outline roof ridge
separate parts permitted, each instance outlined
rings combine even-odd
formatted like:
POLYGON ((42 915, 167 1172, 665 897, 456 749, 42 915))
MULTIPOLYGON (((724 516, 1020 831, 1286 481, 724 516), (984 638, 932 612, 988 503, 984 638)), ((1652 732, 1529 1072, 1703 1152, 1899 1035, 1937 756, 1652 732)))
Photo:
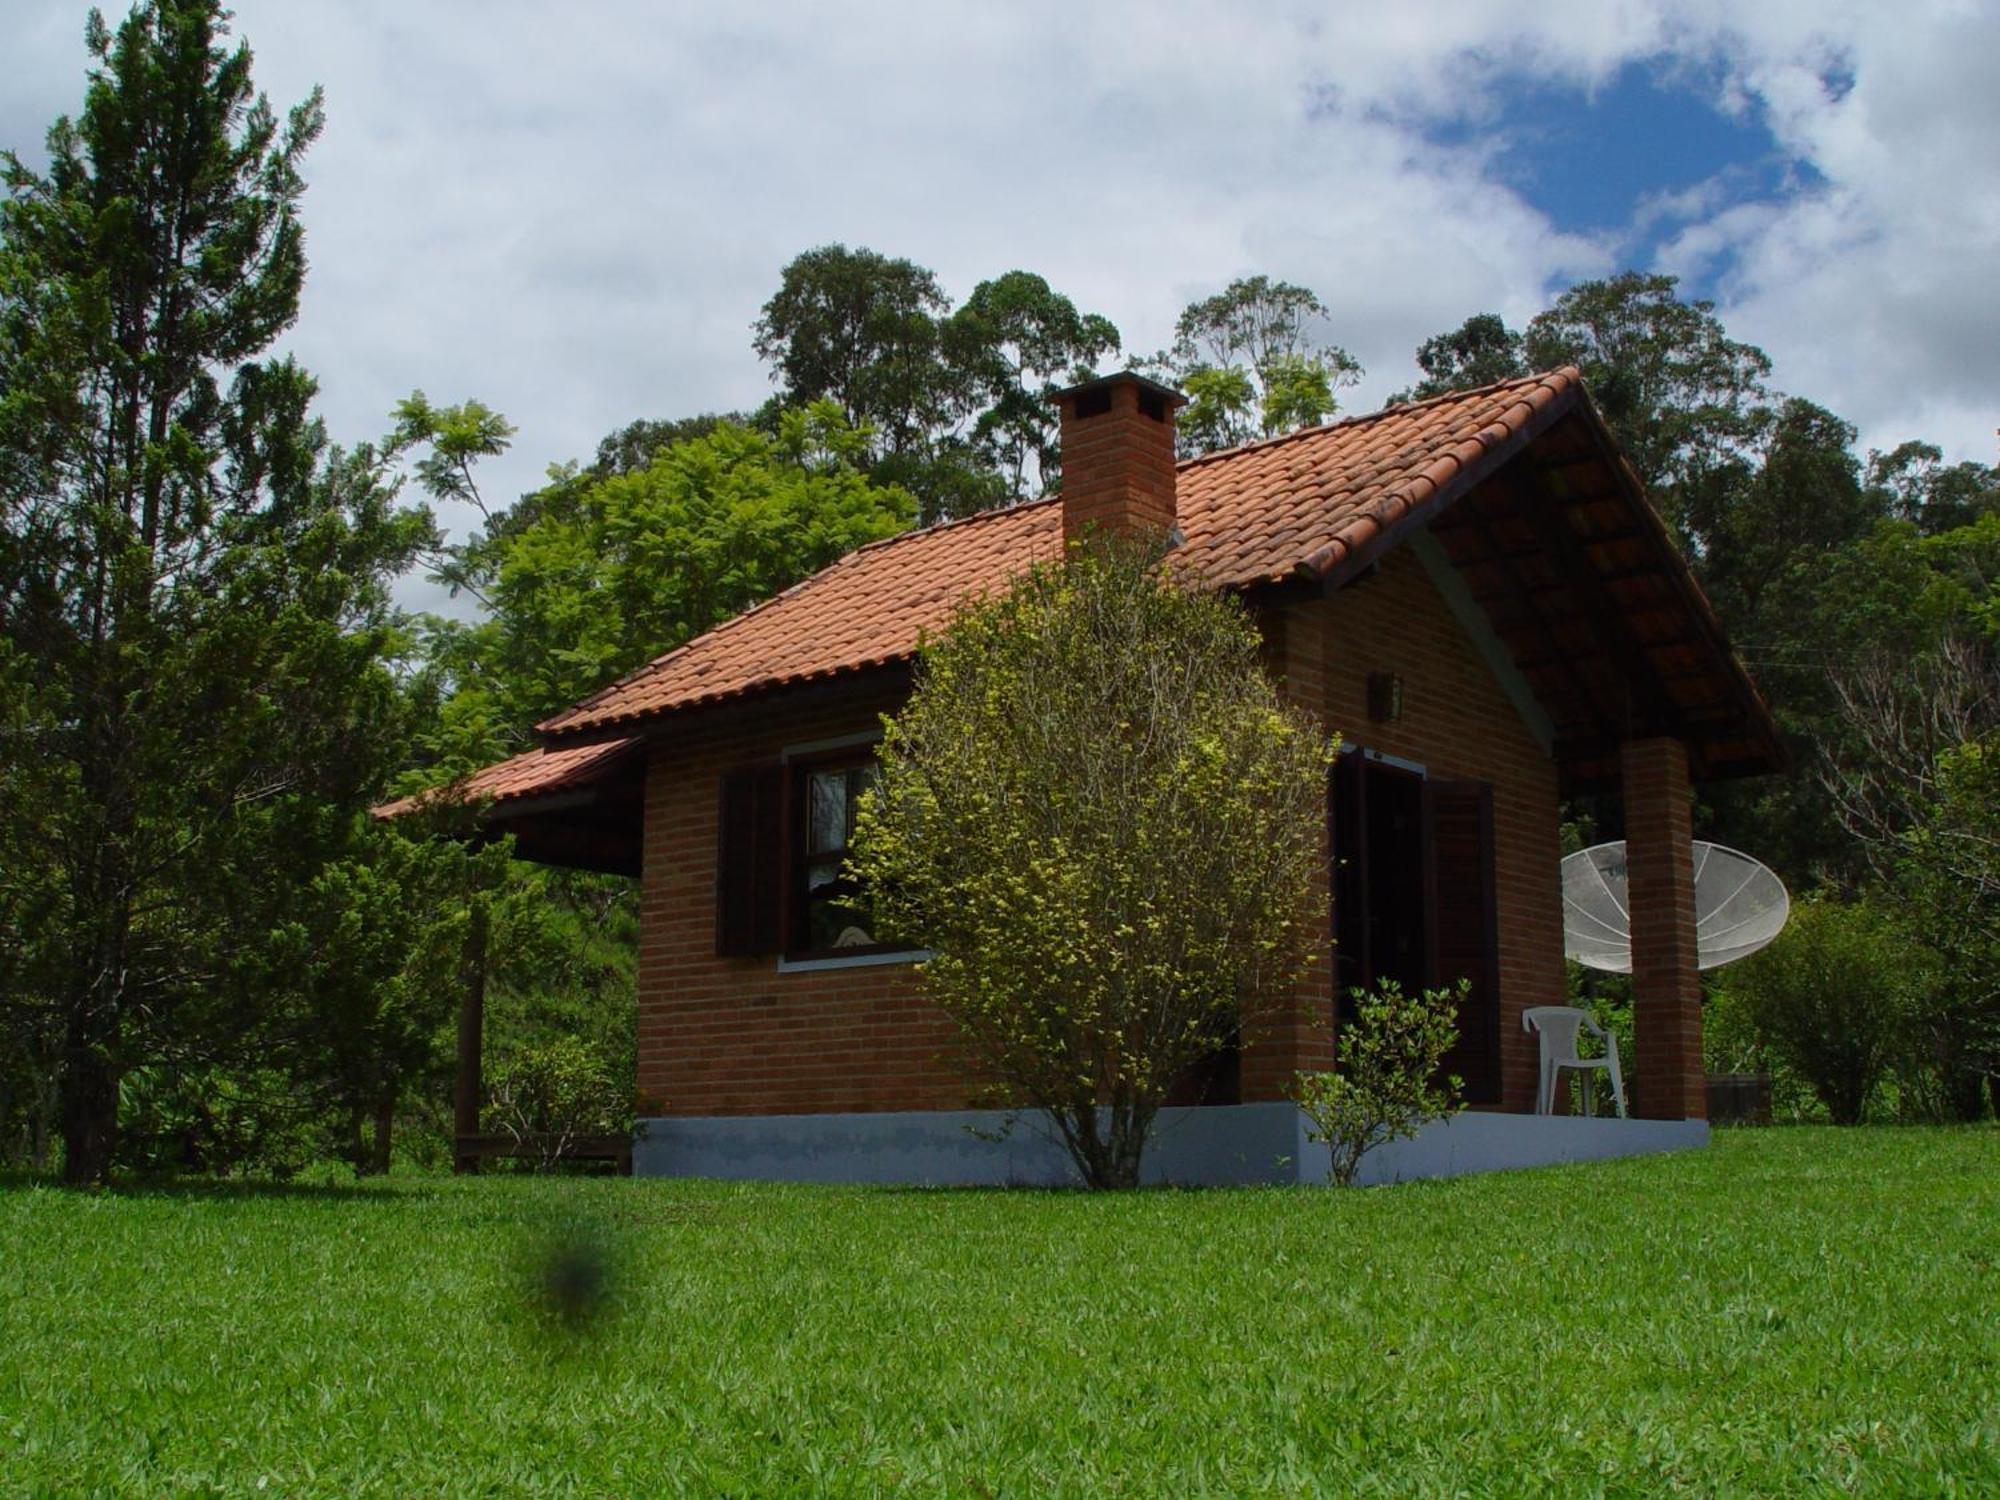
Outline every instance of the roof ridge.
POLYGON ((1488 395, 1509 388, 1556 384, 1565 385, 1581 379, 1581 371, 1571 363, 1546 371, 1507 379, 1423 399, 1381 407, 1376 410, 1198 455, 1180 461, 1176 469, 1183 470, 1252 452, 1364 426, 1394 416, 1488 395))
POLYGON ((861 553, 879 549, 919 537, 938 534, 951 529, 968 527, 976 523, 986 522, 1059 501, 1061 497, 1059 492, 1034 499, 993 506, 963 516, 948 518, 868 542, 848 553, 809 577, 818 577, 861 553))

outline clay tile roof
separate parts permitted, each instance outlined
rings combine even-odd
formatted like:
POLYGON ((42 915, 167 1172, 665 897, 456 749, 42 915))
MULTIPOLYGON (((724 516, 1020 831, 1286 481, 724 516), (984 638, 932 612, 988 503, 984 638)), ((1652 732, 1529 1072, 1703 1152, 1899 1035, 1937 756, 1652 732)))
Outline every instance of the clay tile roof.
POLYGON ((463 780, 374 807, 371 815, 385 820, 400 816, 441 795, 469 802, 505 803, 581 787, 603 778, 626 753, 639 747, 637 739, 623 739, 558 749, 534 749, 483 769, 463 780))
MULTIPOLYGON (((1386 535, 1399 519, 1458 493, 1482 459, 1530 435, 1581 395, 1579 373, 1566 369, 1398 407, 1191 460, 1177 467, 1177 516, 1185 538, 1175 560, 1220 589, 1324 574, 1386 535)), ((1054 499, 978 515, 869 544, 776 597, 683 645, 537 727, 552 738, 607 732, 664 713, 903 660, 914 652, 921 632, 944 626, 960 599, 1000 590, 1032 562, 1060 558, 1061 503, 1054 499)))
POLYGON ((538 727, 552 735, 584 731, 741 695, 781 684, 808 681, 888 663, 911 655, 923 630, 944 626, 960 600, 998 589, 1034 561, 1060 558, 1062 531, 1060 502, 1045 500, 914 531, 864 546, 792 588, 678 648, 538 727))

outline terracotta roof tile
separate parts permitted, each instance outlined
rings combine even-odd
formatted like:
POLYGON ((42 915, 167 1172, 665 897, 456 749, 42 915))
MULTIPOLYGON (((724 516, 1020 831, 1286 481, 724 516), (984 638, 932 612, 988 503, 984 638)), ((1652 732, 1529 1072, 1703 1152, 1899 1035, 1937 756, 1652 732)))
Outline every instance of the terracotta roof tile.
POLYGON ((943 627, 960 600, 1000 588, 1033 561, 1060 557, 1062 532, 1060 502, 1052 500, 977 515, 866 545, 794 587, 678 648, 540 726, 547 733, 558 734, 634 720, 654 713, 734 697, 778 684, 821 678, 895 661, 912 653, 921 631, 943 627))
MULTIPOLYGON (((1540 413, 1582 391, 1577 371, 1566 369, 1383 411, 1194 459, 1178 465, 1177 514, 1185 539, 1175 561, 1220 589, 1327 573, 1413 512, 1446 492, 1487 454, 1524 434, 1540 413)), ((866 546, 796 586, 666 654, 538 727, 553 738, 606 731, 663 713, 901 660, 913 652, 923 631, 944 626, 960 599, 999 590, 1031 563, 1061 556, 1061 502, 1051 499, 915 531, 866 546)))
POLYGON ((641 743, 636 739, 623 739, 558 749, 534 749, 485 768, 457 782, 383 804, 371 810, 375 818, 395 818, 441 796, 473 802, 503 803, 575 788, 600 780, 623 756, 641 743))

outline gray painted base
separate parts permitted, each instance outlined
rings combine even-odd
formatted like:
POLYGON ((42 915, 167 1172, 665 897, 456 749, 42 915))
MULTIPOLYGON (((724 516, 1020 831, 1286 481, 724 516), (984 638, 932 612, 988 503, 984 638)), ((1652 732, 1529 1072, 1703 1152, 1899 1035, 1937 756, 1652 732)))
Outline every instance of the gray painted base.
MULTIPOLYGON (((1069 1157, 1038 1116, 993 1110, 730 1117, 658 1117, 643 1121, 632 1159, 635 1174, 753 1180, 964 1186, 1062 1186, 1077 1182, 1069 1157)), ((1380 1147, 1364 1159, 1360 1181, 1369 1185, 1700 1147, 1709 1139, 1706 1122, 1571 1118, 1468 1112, 1425 1128, 1416 1137, 1380 1147)), ((1320 1183, 1328 1177, 1328 1149, 1308 1141, 1305 1118, 1291 1103, 1162 1109, 1143 1163, 1146 1182, 1189 1186, 1320 1183)))

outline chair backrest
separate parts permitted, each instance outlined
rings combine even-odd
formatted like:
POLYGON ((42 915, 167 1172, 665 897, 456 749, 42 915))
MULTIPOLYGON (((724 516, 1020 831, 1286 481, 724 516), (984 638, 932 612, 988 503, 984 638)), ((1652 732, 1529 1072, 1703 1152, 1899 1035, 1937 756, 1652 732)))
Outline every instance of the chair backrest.
POLYGON ((1525 1009, 1522 1015, 1523 1029, 1537 1033, 1544 1056, 1560 1061, 1578 1059, 1577 1038, 1580 1029, 1589 1024, 1594 1032, 1598 1029, 1590 1023, 1587 1012, 1578 1007, 1556 1006, 1538 1006, 1525 1009))

